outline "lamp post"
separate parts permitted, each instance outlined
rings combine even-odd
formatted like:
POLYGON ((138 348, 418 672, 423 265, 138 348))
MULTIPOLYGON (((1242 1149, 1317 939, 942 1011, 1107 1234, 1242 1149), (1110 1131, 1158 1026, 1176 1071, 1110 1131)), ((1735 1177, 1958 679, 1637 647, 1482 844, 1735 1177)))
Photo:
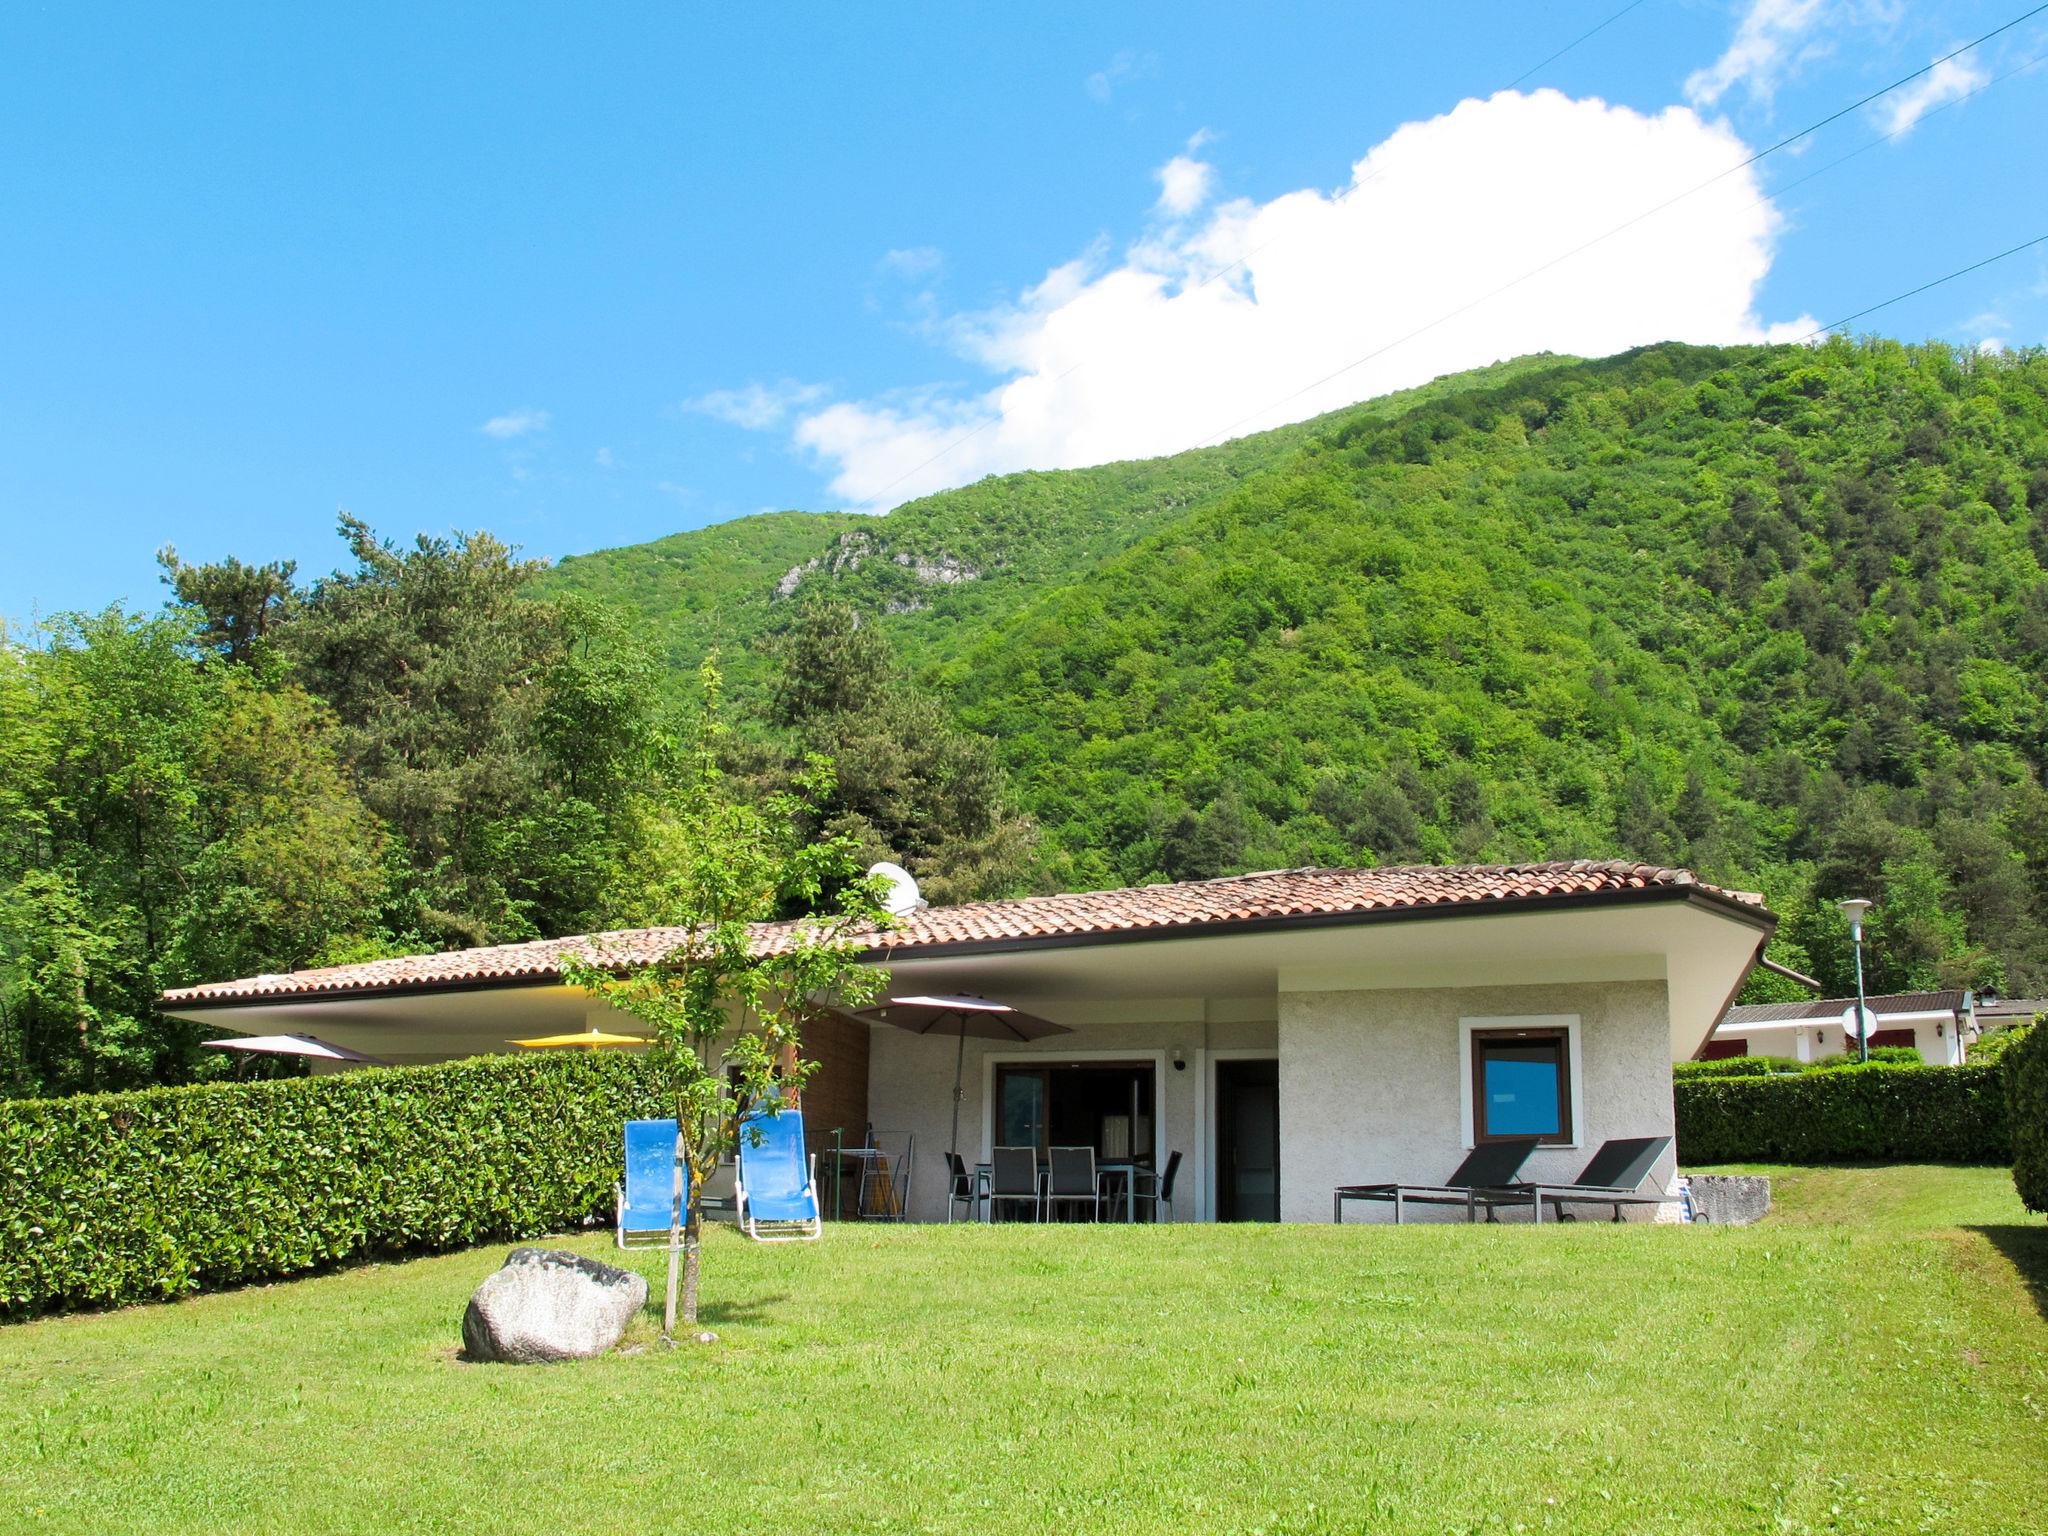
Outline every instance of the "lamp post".
POLYGON ((1840 901, 1838 905, 1849 920, 1855 956, 1856 988, 1856 1018, 1860 1061, 1868 1062, 1869 1019, 1865 1000, 1865 989, 1863 959, 1863 918, 1874 903, 1865 899, 1851 898, 1840 901))

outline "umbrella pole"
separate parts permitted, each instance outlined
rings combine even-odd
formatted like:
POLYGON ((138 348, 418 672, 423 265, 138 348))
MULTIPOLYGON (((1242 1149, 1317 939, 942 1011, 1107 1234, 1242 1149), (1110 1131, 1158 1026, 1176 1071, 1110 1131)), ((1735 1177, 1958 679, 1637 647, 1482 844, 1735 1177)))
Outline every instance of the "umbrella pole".
POLYGON ((960 1115, 960 1107, 963 1089, 965 1022, 964 1016, 960 1023, 956 1053, 956 1075, 953 1093, 952 1128, 950 1151, 957 1155, 958 1149, 958 1127, 960 1115))

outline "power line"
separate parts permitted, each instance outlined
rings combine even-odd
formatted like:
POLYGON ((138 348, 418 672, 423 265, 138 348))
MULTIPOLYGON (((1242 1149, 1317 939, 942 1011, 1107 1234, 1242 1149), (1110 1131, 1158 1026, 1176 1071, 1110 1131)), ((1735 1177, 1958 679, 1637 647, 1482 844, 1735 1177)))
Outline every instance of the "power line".
MULTIPOLYGON (((999 423, 1000 417, 989 417, 940 448, 936 452, 853 505, 857 508, 878 505, 891 491, 999 423)), ((1646 0, 1633 0, 1627 5, 1523 73, 1501 89, 1511 90, 1644 4, 1646 0)), ((1250 249, 1183 290, 1183 294, 1195 293, 1226 276, 1286 237, 1278 235, 1250 249)), ((1385 174, 1383 169, 1347 187, 1331 200, 1332 209, 1385 174)), ((1086 365, 1091 359, 1084 357, 1053 377, 1051 383, 1058 384, 1086 365)))
POLYGON ((1199 447, 1227 438, 1241 428, 1528 281, 1805 138, 1845 116, 1890 93, 2048 10, 2048 3, 2043 3, 1881 88, 1866 95, 1701 182, 1418 327, 1354 359, 1331 372, 1205 436, 1190 446, 1199 447))
POLYGON ((1945 284, 1953 280, 2001 261, 2030 248, 2048 243, 2048 232, 1899 294, 1796 338, 1796 342, 1803 342, 1825 334, 1885 308, 1945 284))
POLYGON ((1597 25, 1510 82, 1504 89, 1511 90, 1593 37, 1643 4, 1645 0, 1633 0, 1630 4, 1611 15, 1597 25))

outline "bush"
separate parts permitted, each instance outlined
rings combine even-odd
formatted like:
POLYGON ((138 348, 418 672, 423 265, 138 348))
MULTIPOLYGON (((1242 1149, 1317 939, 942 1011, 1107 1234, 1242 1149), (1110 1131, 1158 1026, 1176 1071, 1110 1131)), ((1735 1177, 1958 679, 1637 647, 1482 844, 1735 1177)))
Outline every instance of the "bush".
POLYGON ((2001 1066, 2005 1079, 2012 1136, 2014 1177, 2018 1192, 2027 1209, 2048 1213, 2048 1028, 2036 1027, 2027 1030, 2006 1049, 2001 1066))
POLYGON ((431 1251, 558 1230, 608 1206, 620 1168, 620 1122, 659 1110, 659 1096, 643 1059, 592 1053, 546 1058, 502 1058, 261 1083, 211 1085, 0 1104, 0 1315, 168 1298, 204 1289, 294 1274, 377 1252, 431 1251))
MULTIPOLYGON (((1869 1049, 1867 1059, 1869 1063, 1915 1066, 1927 1064, 1917 1048, 1910 1046, 1874 1046, 1869 1049)), ((1854 1051, 1845 1052, 1821 1058, 1810 1064, 1813 1070, 1826 1070, 1865 1064, 1854 1051)))
POLYGON ((1678 1079, 1674 1085, 1678 1153, 1689 1164, 1752 1161, 1815 1163, 1866 1160, 1942 1161, 2003 1164, 2013 1155, 2002 1069, 1997 1066, 1940 1067, 1876 1062, 1789 1075, 1678 1079))
POLYGON ((1778 1073, 1796 1073, 1809 1070, 1810 1065, 1788 1057, 1756 1056, 1740 1056, 1701 1061, 1675 1062, 1673 1069, 1674 1079, 1760 1076, 1778 1073))
POLYGON ((2031 1022, 2007 1027, 1986 1034, 1968 1048, 1968 1060, 1974 1064, 1988 1064, 2001 1060, 2005 1053, 2025 1039, 2033 1027, 2031 1022))

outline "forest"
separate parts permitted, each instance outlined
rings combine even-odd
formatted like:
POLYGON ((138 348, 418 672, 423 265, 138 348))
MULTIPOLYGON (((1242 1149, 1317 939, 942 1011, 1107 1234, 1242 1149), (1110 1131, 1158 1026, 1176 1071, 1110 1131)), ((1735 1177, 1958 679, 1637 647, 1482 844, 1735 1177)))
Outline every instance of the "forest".
POLYGON ((723 676, 728 767, 751 794, 828 777, 816 823, 910 866, 936 901, 1317 864, 1635 856, 1763 894, 1784 919, 1772 955, 1838 989, 1851 981, 1836 896, 1870 896, 1873 990, 1959 985, 2048 990, 2048 357, 1870 340, 1809 347, 1651 347, 1610 359, 1524 358, 1214 449, 1141 463, 995 477, 873 517, 779 512, 548 566, 477 532, 390 542, 345 517, 341 567, 307 582, 286 564, 187 564, 167 549, 162 610, 62 616, 6 636, 0 669, 0 1091, 33 1094, 187 1079, 220 1069, 151 1004, 163 986, 342 960, 631 924, 658 882, 674 756, 723 676))

